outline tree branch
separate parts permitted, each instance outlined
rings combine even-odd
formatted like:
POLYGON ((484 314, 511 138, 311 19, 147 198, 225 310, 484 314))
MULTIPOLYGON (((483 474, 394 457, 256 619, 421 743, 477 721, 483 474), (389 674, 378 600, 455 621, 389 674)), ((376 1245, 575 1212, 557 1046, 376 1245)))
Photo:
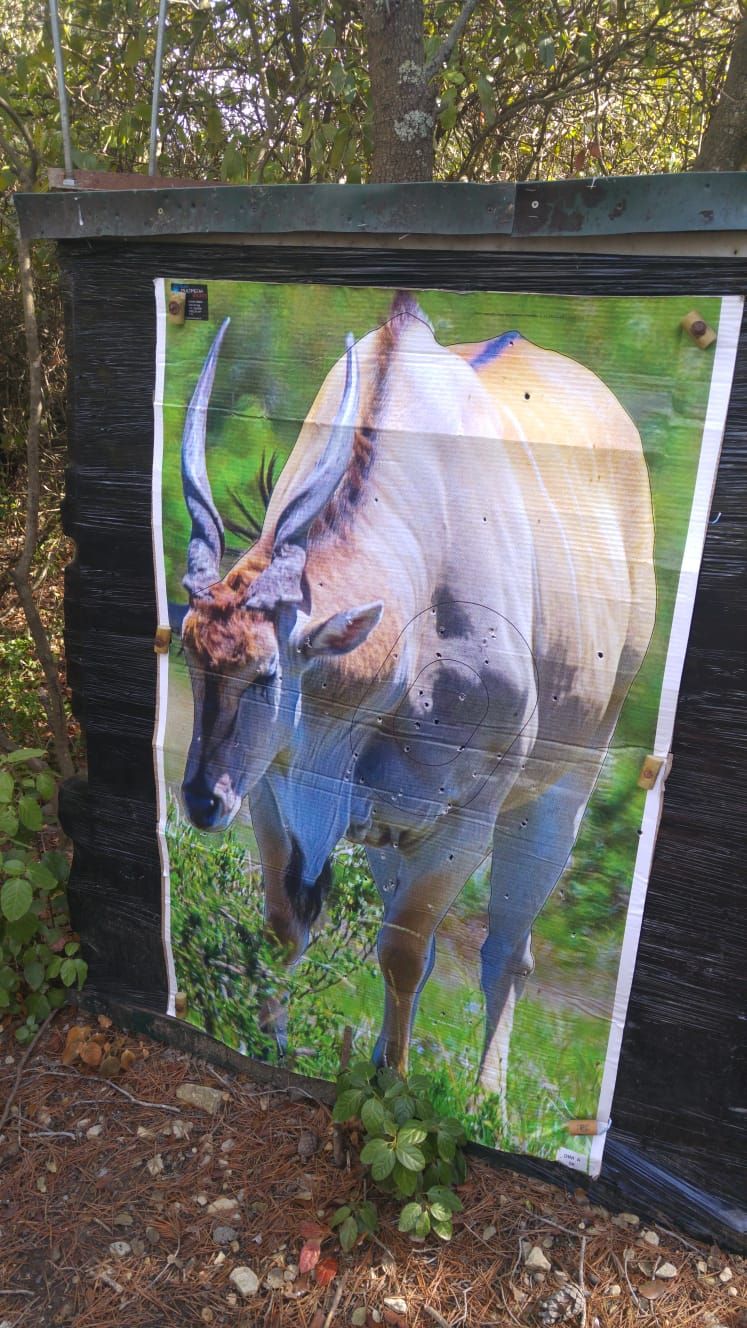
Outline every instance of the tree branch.
POLYGON ((425 66, 423 72, 425 82, 428 83, 448 62, 468 23, 480 0, 465 0, 463 7, 437 51, 430 61, 425 66))

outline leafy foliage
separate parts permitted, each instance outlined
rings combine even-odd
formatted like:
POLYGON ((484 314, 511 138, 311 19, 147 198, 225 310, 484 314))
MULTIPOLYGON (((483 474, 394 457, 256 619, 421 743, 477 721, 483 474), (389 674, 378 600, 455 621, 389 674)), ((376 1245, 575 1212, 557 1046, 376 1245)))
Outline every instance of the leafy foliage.
POLYGON ((0 857, 3 880, 0 890, 0 1014, 22 1015, 22 1021, 15 1030, 19 1042, 29 1042, 39 1023, 55 1008, 64 1004, 68 987, 82 986, 88 969, 79 952, 79 942, 70 936, 64 888, 68 873, 68 859, 58 850, 44 848, 44 832, 55 822, 51 804, 56 792, 56 780, 47 768, 40 768, 41 750, 21 749, 0 757, 0 857))
MULTIPOLYGON (((459 1119, 440 1113, 429 1095, 430 1081, 427 1075, 414 1075, 406 1079, 389 1067, 377 1069, 371 1062, 358 1062, 338 1076, 338 1096, 333 1111, 333 1119, 339 1122, 360 1121, 365 1135, 359 1158, 379 1190, 404 1202, 399 1219, 399 1229, 422 1239, 432 1231, 445 1241, 453 1235, 453 1215, 463 1207, 453 1187, 466 1179, 466 1163, 461 1147, 466 1137, 459 1119)), ((334 1214, 330 1226, 339 1228, 340 1244, 347 1251, 360 1239, 376 1229, 376 1208, 369 1200, 365 1204, 343 1206, 334 1214)))

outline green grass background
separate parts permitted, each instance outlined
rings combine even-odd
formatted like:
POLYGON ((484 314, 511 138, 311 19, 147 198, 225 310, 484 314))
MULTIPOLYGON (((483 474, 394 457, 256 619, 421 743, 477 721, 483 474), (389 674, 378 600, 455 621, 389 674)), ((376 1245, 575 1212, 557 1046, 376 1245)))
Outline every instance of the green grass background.
MULTIPOLYGON (((656 528, 657 622, 649 653, 626 702, 604 770, 585 817, 571 865, 535 926, 536 971, 517 1010, 509 1076, 509 1129, 503 1131, 494 1100, 472 1101, 484 1025, 477 964, 485 927, 487 873, 470 879, 440 931, 438 964, 423 994, 414 1032, 412 1066, 432 1074, 435 1096, 446 1110, 463 1118, 474 1140, 552 1157, 561 1146, 586 1147, 563 1128, 567 1118, 595 1116, 610 1027, 610 1016, 644 797, 634 784, 655 732, 664 662, 684 541, 688 524, 713 360, 680 331, 680 318, 691 309, 691 297, 580 297, 427 291, 418 296, 442 344, 484 340, 514 328, 538 344, 576 358, 601 376, 633 418, 641 434, 650 476, 656 528)), ((295 1068, 332 1079, 337 1070, 343 1028, 353 1025, 358 1053, 368 1054, 378 1031, 383 992, 374 947, 381 909, 361 851, 343 843, 336 854, 334 891, 307 956, 289 980, 261 936, 261 875, 250 824, 242 823, 220 838, 199 834, 185 823, 172 795, 167 830, 171 867, 173 947, 179 988, 188 993, 190 1020, 250 1055, 276 1060, 275 1046, 258 1030, 258 1008, 269 992, 290 998, 289 1036, 295 1068)), ((363 336, 385 318, 393 292, 382 289, 209 282, 209 321, 167 326, 162 493, 165 562, 169 598, 184 601, 181 584, 189 525, 180 489, 179 450, 186 405, 215 331, 223 317, 231 315, 214 386, 208 433, 208 468, 220 512, 240 519, 234 493, 262 516, 255 482, 262 454, 287 457, 322 379, 343 351, 345 332, 363 336)), ((170 790, 178 791, 191 724, 191 700, 183 660, 176 649, 171 654, 165 766, 170 790)), ((703 318, 717 327, 721 300, 709 297, 698 304, 703 318)), ((239 541, 230 537, 226 568, 239 551, 239 541)))

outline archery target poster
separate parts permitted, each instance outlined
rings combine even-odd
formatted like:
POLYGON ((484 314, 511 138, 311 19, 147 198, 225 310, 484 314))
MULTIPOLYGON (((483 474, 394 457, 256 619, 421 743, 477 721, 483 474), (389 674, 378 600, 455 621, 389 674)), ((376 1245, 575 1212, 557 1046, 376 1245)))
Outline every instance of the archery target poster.
POLYGON ((198 280, 156 282, 157 343, 152 517, 160 625, 173 628, 169 652, 159 656, 155 752, 171 1014, 179 991, 190 1023, 250 1057, 334 1080, 346 1027, 353 1031, 353 1056, 429 1074, 433 1099, 481 1144, 551 1158, 596 1176, 600 1169, 669 757, 677 699, 731 383, 743 302, 737 297, 698 297, 698 313, 717 337, 704 349, 682 327, 692 296, 564 296, 198 280))

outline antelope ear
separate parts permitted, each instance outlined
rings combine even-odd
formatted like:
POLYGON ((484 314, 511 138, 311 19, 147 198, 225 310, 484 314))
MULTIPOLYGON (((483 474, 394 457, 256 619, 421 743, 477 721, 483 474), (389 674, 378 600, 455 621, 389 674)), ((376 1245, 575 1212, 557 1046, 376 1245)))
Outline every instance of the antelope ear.
POLYGON ((319 623, 301 629, 292 643, 301 654, 308 658, 333 657, 349 653, 362 644, 380 621, 384 607, 383 601, 378 602, 342 611, 319 623))

